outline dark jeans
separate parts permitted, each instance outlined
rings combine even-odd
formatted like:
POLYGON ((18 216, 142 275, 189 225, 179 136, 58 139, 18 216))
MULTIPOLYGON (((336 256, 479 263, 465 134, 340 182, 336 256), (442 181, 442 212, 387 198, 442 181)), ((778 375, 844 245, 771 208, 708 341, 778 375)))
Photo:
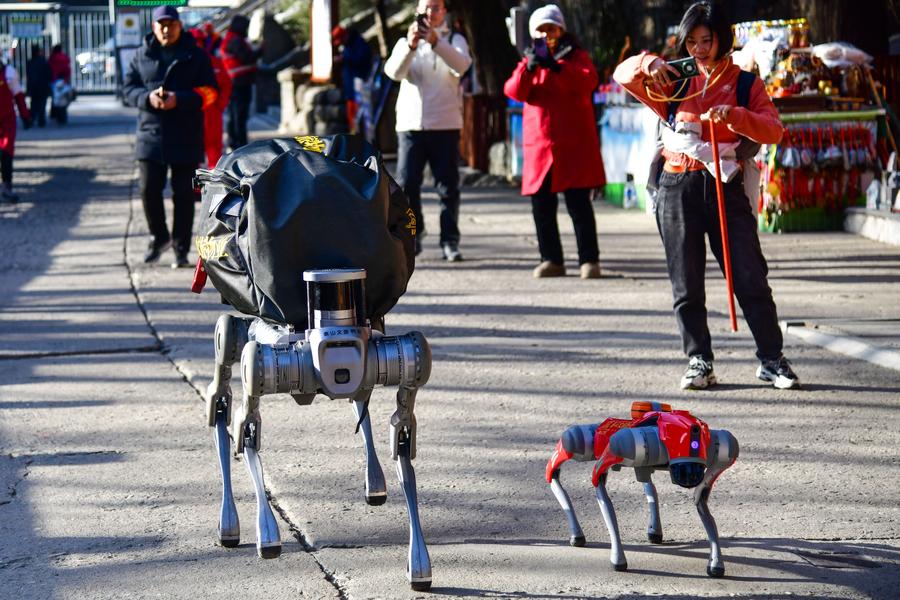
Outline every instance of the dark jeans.
MULTIPOLYGON (((688 356, 699 355, 710 361, 714 358, 708 329, 705 291, 706 237, 723 273, 722 244, 714 177, 705 170, 674 174, 666 172, 661 173, 656 212, 656 219, 665 250, 669 276, 672 285, 675 315, 681 332, 684 350, 688 356)), ((759 359, 774 359, 782 353, 783 340, 771 291, 767 281, 768 268, 760 246, 756 223, 743 188, 742 178, 738 177, 723 186, 735 295, 754 338, 759 359)))
POLYGON ((186 251, 190 248, 193 224, 195 195, 192 180, 197 165, 168 165, 148 160, 139 160, 140 190, 145 215, 150 232, 157 244, 172 239, 177 250, 186 251), (171 237, 167 228, 163 198, 163 193, 166 182, 167 168, 171 168, 171 181, 173 205, 173 223, 171 237))
POLYGON ((225 116, 228 147, 233 150, 248 144, 247 123, 249 116, 249 110, 252 94, 252 84, 250 85, 241 85, 233 87, 225 116))
POLYGON ((414 212, 420 233, 424 231, 421 202, 421 189, 426 162, 430 165, 440 202, 440 243, 459 243, 460 237, 458 221, 460 199, 458 166, 459 154, 459 130, 433 130, 431 131, 412 131, 398 132, 398 181, 409 199, 410 206, 414 212))
POLYGON ((12 186, 13 164, 13 155, 4 151, 0 151, 0 178, 2 178, 2 183, 8 186, 12 186))
MULTIPOLYGON (((533 217, 535 222, 541 260, 552 262, 559 265, 564 264, 564 259, 557 219, 558 201, 558 194, 550 192, 551 186, 551 172, 548 173, 538 192, 531 196, 533 217)), ((567 209, 573 223, 578 251, 579 264, 598 262, 599 255, 595 217, 590 198, 590 190, 585 188, 569 189, 563 192, 567 209)))
POLYGON ((32 117, 37 125, 41 127, 45 127, 47 117, 46 110, 46 106, 48 98, 48 95, 32 95, 30 99, 31 100, 29 109, 32 117))

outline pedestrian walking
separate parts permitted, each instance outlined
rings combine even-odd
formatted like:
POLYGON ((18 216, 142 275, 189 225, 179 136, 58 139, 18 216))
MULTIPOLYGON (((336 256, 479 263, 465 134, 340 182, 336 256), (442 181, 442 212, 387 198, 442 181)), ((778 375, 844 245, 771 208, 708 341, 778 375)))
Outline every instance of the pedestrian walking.
POLYGON ((204 144, 208 167, 213 169, 223 154, 223 116, 228 107, 231 91, 231 80, 226 71, 222 60, 211 51, 215 49, 215 45, 210 44, 207 33, 211 28, 193 28, 191 32, 198 46, 204 50, 209 58, 215 77, 218 88, 218 97, 214 103, 204 108, 204 144))
POLYGON ((133 57, 124 81, 124 94, 127 103, 139 109, 135 153, 139 168, 141 199, 151 236, 144 259, 144 263, 155 263, 170 245, 174 245, 175 258, 172 268, 189 266, 188 253, 192 236, 195 196, 192 180, 195 170, 204 157, 203 108, 215 103, 217 96, 215 77, 207 54, 195 44, 192 36, 184 34, 177 10, 172 6, 159 6, 153 12, 153 32, 147 36, 133 57), (171 174, 173 208, 172 231, 167 228, 163 195, 168 170, 171 174))
POLYGON ((17 129, 16 124, 16 108, 21 118, 25 129, 30 128, 32 122, 30 113, 26 105, 24 92, 20 84, 17 71, 4 60, 0 60, 0 183, 0 202, 9 203, 16 203, 19 199, 18 195, 14 194, 12 187, 14 149, 17 129))
POLYGON ((591 94, 599 84, 598 75, 588 54, 566 28, 564 17, 558 6, 549 4, 535 10, 528 21, 533 42, 504 86, 505 95, 525 103, 523 114, 524 159, 521 194, 530 196, 541 261, 532 273, 536 278, 565 276, 566 270, 557 219, 558 193, 562 192, 574 227, 581 278, 595 279, 601 276, 595 216, 590 196, 591 189, 602 186, 606 182, 591 94))
POLYGON ((229 147, 232 151, 247 144, 247 125, 252 95, 252 88, 258 68, 256 62, 261 53, 261 49, 254 49, 247 39, 249 20, 244 15, 234 15, 220 46, 220 53, 224 66, 232 84, 231 95, 226 114, 226 127, 229 147))
POLYGON ((71 60, 63 50, 61 44, 52 46, 48 63, 50 67, 53 92, 50 115, 60 125, 67 123, 67 107, 75 95, 71 87, 71 60))
POLYGON ((462 98, 459 84, 461 76, 468 70, 472 61, 464 35, 451 30, 446 22, 447 12, 444 0, 418 0, 417 17, 407 30, 407 35, 397 42, 384 67, 385 75, 401 83, 396 106, 396 129, 398 136, 398 179, 408 198, 417 222, 416 251, 421 252, 421 241, 425 234, 421 203, 421 187, 426 163, 430 165, 440 203, 440 244, 444 259, 453 262, 464 260, 459 249, 460 235, 458 224, 460 199, 458 166, 459 158, 459 133, 462 126, 462 98))
POLYGON ((681 380, 682 389, 703 389, 715 384, 711 338, 708 328, 704 277, 706 260, 704 235, 723 271, 723 251, 708 128, 713 127, 723 153, 730 148, 732 160, 721 162, 727 228, 731 251, 734 291, 754 338, 760 363, 756 376, 778 388, 795 388, 800 381, 782 352, 783 341, 772 293, 767 280, 768 268, 760 246, 756 222, 743 186, 743 174, 735 158, 742 139, 756 144, 775 144, 781 140, 784 128, 760 78, 744 73, 732 61, 733 31, 719 7, 701 1, 688 7, 678 28, 678 43, 682 54, 695 59, 697 75, 681 79, 681 72, 661 58, 645 52, 621 62, 613 76, 629 93, 653 110, 669 127, 664 130, 662 155, 665 161, 659 176, 656 204, 656 220, 665 251, 674 300, 674 310, 689 364, 681 380))
POLYGON ((26 64, 26 92, 30 99, 30 112, 35 123, 40 127, 46 127, 46 108, 47 100, 51 93, 52 73, 49 63, 45 57, 43 48, 35 43, 32 47, 32 56, 26 64))

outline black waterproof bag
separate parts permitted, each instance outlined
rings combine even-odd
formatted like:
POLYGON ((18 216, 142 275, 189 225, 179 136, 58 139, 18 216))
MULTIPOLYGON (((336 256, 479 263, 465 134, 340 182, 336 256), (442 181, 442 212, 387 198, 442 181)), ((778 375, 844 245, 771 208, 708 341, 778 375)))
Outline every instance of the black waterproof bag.
POLYGON ((374 323, 386 314, 403 294, 414 268, 416 221, 404 193, 387 172, 378 152, 360 136, 337 135, 329 137, 304 136, 254 142, 223 157, 212 171, 198 170, 197 178, 202 186, 201 222, 195 242, 205 270, 224 301, 242 313, 303 329, 308 328, 306 289, 302 276, 304 269, 363 268, 368 272, 365 284, 367 315, 374 323))

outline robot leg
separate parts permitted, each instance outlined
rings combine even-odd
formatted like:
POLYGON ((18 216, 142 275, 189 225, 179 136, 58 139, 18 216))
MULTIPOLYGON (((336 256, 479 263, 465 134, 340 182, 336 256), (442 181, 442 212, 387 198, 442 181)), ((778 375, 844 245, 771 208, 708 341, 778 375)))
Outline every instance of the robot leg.
POLYGON ((580 547, 584 546, 586 540, 575 513, 574 507, 567 493, 559 481, 559 474, 557 470, 553 475, 550 485, 552 491, 565 513, 570 531, 570 538, 569 542, 571 546, 580 547))
POLYGON ((385 477, 374 447, 370 416, 365 407, 371 395, 370 389, 361 397, 353 400, 353 407, 357 420, 360 424, 360 429, 364 442, 366 454, 366 467, 365 500, 367 504, 374 506, 382 505, 386 502, 387 496, 385 477), (365 410, 365 417, 361 420, 359 419, 365 410))
POLYGON ((418 591, 426 591, 430 589, 432 581, 431 563, 419 520, 415 474, 411 461, 415 456, 415 426, 414 405, 416 390, 405 388, 401 386, 397 395, 397 409, 391 419, 392 456, 396 461, 397 475, 403 489, 409 518, 410 535, 407 570, 407 576, 413 590, 418 591))
POLYGON ((611 547, 610 558, 614 570, 619 571, 623 571, 627 570, 627 563, 621 543, 616 516, 613 506, 605 487, 608 473, 604 473, 599 477, 599 482, 596 488, 596 496, 605 522, 610 536, 610 545, 611 547))
POLYGON ((220 315, 215 328, 215 365, 213 381, 207 386, 206 395, 208 425, 214 428, 214 437, 222 481, 222 498, 217 533, 219 543, 225 547, 234 547, 239 544, 240 536, 239 519, 233 497, 231 474, 230 442, 228 436, 227 427, 230 423, 233 398, 231 387, 232 367, 248 338, 247 330, 252 320, 228 315, 220 315))
POLYGON ((257 552, 260 558, 277 558, 281 552, 281 543, 279 529, 267 497, 264 483, 262 463, 259 457, 261 420, 258 410, 254 410, 246 418, 243 427, 239 433, 242 440, 241 444, 246 465, 254 486, 257 504, 257 552))
MULTIPOLYGON (((223 314, 218 318, 215 329, 215 366, 213 378, 206 391, 208 426, 216 427, 216 420, 219 409, 218 403, 221 399, 225 399, 229 410, 232 397, 231 383, 232 375, 232 365, 240 359, 242 350, 248 339, 248 330, 252 319, 239 317, 223 314)), ((230 426, 231 418, 230 411, 226 411, 226 424, 230 426)))
POLYGON ((707 568, 707 574, 711 577, 724 577, 725 568, 721 551, 716 523, 708 507, 708 501, 712 487, 719 475, 732 465, 739 455, 739 446, 737 440, 730 432, 723 430, 710 430, 710 445, 707 450, 707 469, 702 482, 694 491, 694 499, 698 512, 707 534, 710 544, 710 556, 707 568))
POLYGON ((663 534, 660 517, 658 496, 656 488, 652 481, 648 481, 643 483, 644 490, 648 505, 649 513, 649 522, 647 535, 650 542, 656 544, 661 544, 663 540, 663 534))
POLYGON ((222 411, 217 412, 214 436, 222 479, 222 498, 217 532, 219 543, 225 547, 236 547, 240 541, 240 528, 238 515, 234 501, 232 487, 230 466, 231 456, 231 446, 227 428, 227 421, 229 410, 226 404, 222 411))
POLYGON ((708 508, 708 498, 712 487, 704 481, 695 491, 695 502, 698 512, 707 534, 710 544, 710 556, 707 568, 707 574, 711 577, 723 577, 725 572, 724 563, 722 557, 717 528, 715 521, 708 508))

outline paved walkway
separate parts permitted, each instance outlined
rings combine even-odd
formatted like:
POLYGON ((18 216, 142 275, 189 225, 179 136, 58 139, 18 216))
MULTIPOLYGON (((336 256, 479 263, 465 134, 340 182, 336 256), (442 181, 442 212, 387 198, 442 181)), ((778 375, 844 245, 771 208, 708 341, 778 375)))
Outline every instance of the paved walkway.
MULTIPOLYGON (((442 262, 436 240, 429 237, 407 293, 388 318, 389 331, 421 330, 433 344, 433 378, 418 397, 419 455, 416 461, 423 524, 434 564, 434 595, 455 597, 550 598, 614 597, 893 598, 900 581, 898 371, 834 352, 789 334, 785 346, 804 382, 803 390, 777 392, 754 379, 753 342, 742 320, 738 334, 729 334, 721 275, 708 271, 708 302, 721 384, 714 391, 687 394, 676 387, 683 363, 658 236, 648 216, 598 205, 603 279, 532 280, 536 246, 528 205, 512 189, 465 189, 461 225, 465 263, 442 262), (741 458, 716 484, 711 505, 722 535, 727 577, 716 581, 705 576, 707 543, 687 493, 657 475, 666 544, 646 544, 642 489, 624 471, 609 481, 631 570, 616 574, 608 565, 608 539, 589 484, 589 466, 567 466, 563 472, 588 538, 587 548, 569 548, 563 515, 541 477, 560 431, 570 424, 626 415, 632 401, 652 399, 692 410, 716 428, 729 428, 741 442, 741 458)), ((299 408, 286 396, 263 398, 263 462, 286 548, 280 560, 259 561, 253 547, 254 509, 249 481, 238 463, 234 472, 245 543, 231 551, 213 543, 219 495, 217 467, 200 397, 212 374, 212 330, 222 308, 214 291, 189 294, 190 271, 141 264, 146 229, 134 191, 129 143, 133 117, 113 104, 84 106, 66 130, 28 131, 21 140, 16 176, 24 202, 0 209, 0 456, 0 572, 15 598, 413 598, 405 583, 406 519, 398 486, 390 479, 388 504, 371 508, 362 501, 363 454, 347 404, 321 400, 299 408)), ((895 249, 848 233, 763 236, 780 316, 792 328, 851 333, 873 347, 896 349, 900 258, 895 249), (882 323, 867 333, 859 323, 882 323)), ((376 392, 371 409, 382 462, 391 474, 385 448, 392 396, 376 392)), ((426 196, 426 226, 436 233, 436 198, 426 196)), ((560 215, 566 249, 575 251, 567 215, 560 215)))

